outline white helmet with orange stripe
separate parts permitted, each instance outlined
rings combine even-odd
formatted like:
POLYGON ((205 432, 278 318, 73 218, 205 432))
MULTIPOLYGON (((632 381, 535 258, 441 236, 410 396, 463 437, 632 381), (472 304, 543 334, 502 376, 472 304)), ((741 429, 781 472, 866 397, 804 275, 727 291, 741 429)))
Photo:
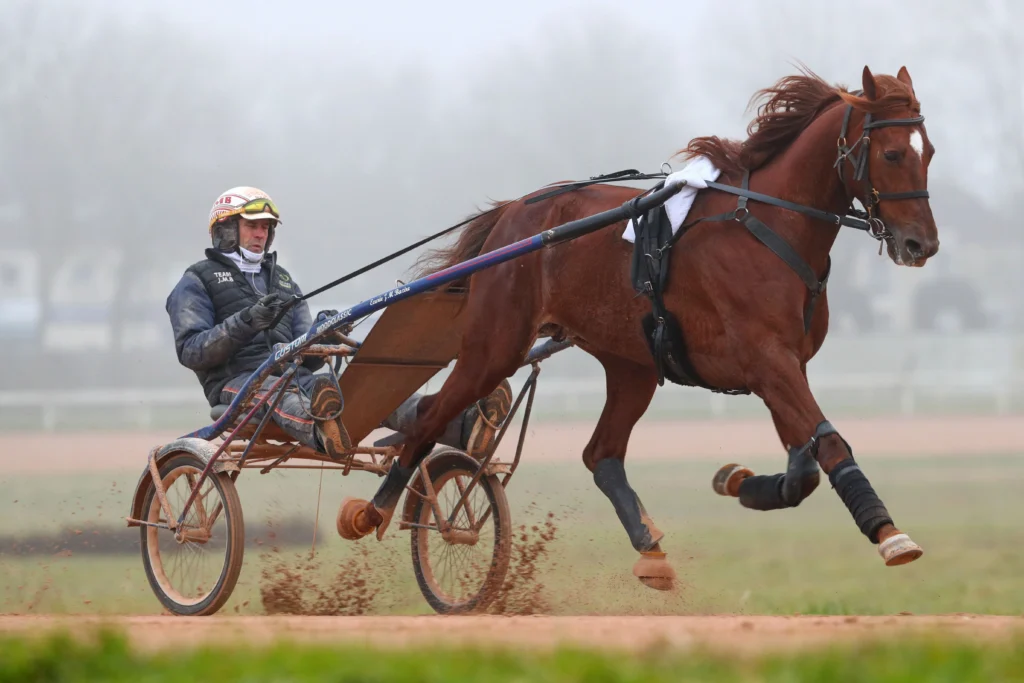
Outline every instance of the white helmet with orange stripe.
POLYGON ((211 209, 209 217, 209 230, 214 249, 226 252, 236 251, 239 245, 238 228, 238 217, 244 217, 249 220, 270 219, 270 225, 265 250, 268 251, 273 240, 276 225, 281 222, 280 214, 276 205, 267 193, 257 188, 239 185, 220 194, 211 209))

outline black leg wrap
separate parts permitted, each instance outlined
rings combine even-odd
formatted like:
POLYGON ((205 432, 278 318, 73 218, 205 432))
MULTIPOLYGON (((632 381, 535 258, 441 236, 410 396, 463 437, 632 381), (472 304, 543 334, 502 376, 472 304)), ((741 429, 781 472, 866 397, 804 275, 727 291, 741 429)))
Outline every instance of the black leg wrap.
POLYGON ((750 476, 742 481, 739 488, 740 504, 747 508, 764 511, 796 507, 817 487, 820 478, 818 464, 810 452, 813 441, 803 447, 790 449, 787 470, 784 474, 750 476))
POLYGON ((393 462, 391 467, 371 502, 379 510, 391 509, 397 504, 405 488, 415 471, 416 467, 402 468, 396 458, 393 462))
POLYGON ((782 494, 782 487, 785 474, 775 474, 773 475, 759 475, 748 477, 741 482, 739 488, 739 500, 742 506, 752 509, 764 511, 782 509, 791 506, 784 501, 782 494))
POLYGON ((643 508, 637 495, 629 485, 626 478, 623 462, 618 459, 611 458, 600 460, 594 468, 594 480, 599 489, 610 499, 619 519, 626 531, 633 546, 637 551, 644 552, 650 550, 655 544, 647 527, 642 520, 643 508))
POLYGON ((786 475, 783 481, 781 493, 783 500, 793 507, 798 506, 800 502, 812 493, 819 483, 820 477, 818 464, 808 444, 800 448, 790 448, 786 475))
POLYGON ((856 524, 872 543, 878 543, 877 533, 882 526, 894 523, 884 505, 859 467, 851 457, 840 462, 829 474, 829 480, 841 499, 850 511, 856 524))

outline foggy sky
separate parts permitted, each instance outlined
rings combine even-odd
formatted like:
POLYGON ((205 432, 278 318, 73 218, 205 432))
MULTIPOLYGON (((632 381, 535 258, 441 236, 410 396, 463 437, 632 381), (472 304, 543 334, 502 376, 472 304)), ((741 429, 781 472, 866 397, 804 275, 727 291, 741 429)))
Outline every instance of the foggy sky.
MULTIPOLYGON (((774 2, 522 0, 514 3, 446 2, 359 3, 179 0, 175 3, 142 3, 125 0, 8 1, 0 9, 0 236, 3 248, 29 250, 42 265, 41 297, 52 310, 48 276, 73 256, 113 249, 158 279, 146 306, 159 321, 164 297, 183 268, 203 255, 209 206, 223 189, 244 184, 265 188, 280 204, 284 220, 275 243, 282 260, 307 290, 462 218, 491 200, 520 196, 550 182, 629 168, 653 171, 697 135, 744 136, 750 95, 804 64, 825 78, 857 89, 865 63, 877 74, 909 68, 936 151, 929 182, 944 249, 925 273, 861 266, 875 250, 858 235, 842 234, 833 254, 854 264, 833 276, 839 292, 854 275, 889 292, 879 306, 909 306, 900 296, 940 272, 985 272, 977 252, 952 248, 998 235, 1016 249, 1024 245, 1010 215, 1024 180, 1024 134, 1021 130, 1024 39, 1014 33, 1024 10, 1010 2, 860 2, 855 7, 796 0, 774 2)), ((412 254, 332 293, 313 307, 348 304, 391 286, 412 262, 412 254)), ((996 279, 1016 277, 1012 268, 994 270, 996 279)), ((140 275, 117 275, 139 290, 140 275)), ((1010 292, 1017 280, 999 280, 1010 292)))

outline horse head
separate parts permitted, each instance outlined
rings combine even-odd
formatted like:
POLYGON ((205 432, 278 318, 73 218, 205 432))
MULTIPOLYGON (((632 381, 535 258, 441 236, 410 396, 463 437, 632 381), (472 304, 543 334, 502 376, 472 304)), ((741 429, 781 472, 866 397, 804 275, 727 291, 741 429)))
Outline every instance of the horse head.
POLYGON ((935 150, 928 136, 908 70, 902 66, 896 77, 885 75, 875 76, 864 66, 861 93, 840 93, 848 108, 838 145, 837 168, 849 195, 858 199, 867 211, 874 235, 886 242, 888 255, 897 265, 922 266, 938 251, 939 243, 937 227, 929 204, 927 188, 927 171, 935 150), (847 128, 852 136, 859 128, 860 136, 851 146, 847 144, 847 128), (852 110, 862 114, 858 123, 851 116, 852 110))

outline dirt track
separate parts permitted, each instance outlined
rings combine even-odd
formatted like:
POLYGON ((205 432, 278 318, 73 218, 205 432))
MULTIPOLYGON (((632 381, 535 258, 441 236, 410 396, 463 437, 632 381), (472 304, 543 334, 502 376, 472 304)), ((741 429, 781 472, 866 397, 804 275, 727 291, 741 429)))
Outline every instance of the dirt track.
POLYGON ((278 641, 365 644, 381 647, 404 647, 417 644, 507 646, 522 648, 546 648, 562 644, 608 649, 639 650, 704 646, 718 650, 749 653, 818 646, 830 643, 939 632, 950 638, 977 638, 991 641, 1024 633, 1024 618, 969 615, 940 616, 816 617, 742 617, 738 616, 642 617, 237 617, 187 618, 163 617, 123 617, 119 618, 20 616, 0 616, 0 633, 42 633, 55 628, 66 628, 76 634, 87 634, 102 623, 124 630, 136 646, 145 650, 194 646, 212 642, 261 644, 278 641))
MULTIPOLYGON (((837 426, 860 456, 925 456, 1021 453, 1020 435, 1024 432, 1024 416, 1001 417, 933 417, 850 419, 837 421, 837 426)), ((0 453, 0 466, 5 472, 46 471, 88 471, 126 469, 136 470, 144 466, 148 449, 175 439, 176 433, 123 432, 119 433, 12 433, 1 436, 5 448, 0 453)), ((783 452, 770 419, 722 420, 643 423, 631 436, 628 456, 630 460, 708 459, 723 463, 756 456, 782 456, 783 452)), ((591 422, 543 423, 530 427, 524 462, 578 462, 595 426, 591 422)), ((512 455, 515 439, 508 439, 499 450, 499 456, 512 455)))

